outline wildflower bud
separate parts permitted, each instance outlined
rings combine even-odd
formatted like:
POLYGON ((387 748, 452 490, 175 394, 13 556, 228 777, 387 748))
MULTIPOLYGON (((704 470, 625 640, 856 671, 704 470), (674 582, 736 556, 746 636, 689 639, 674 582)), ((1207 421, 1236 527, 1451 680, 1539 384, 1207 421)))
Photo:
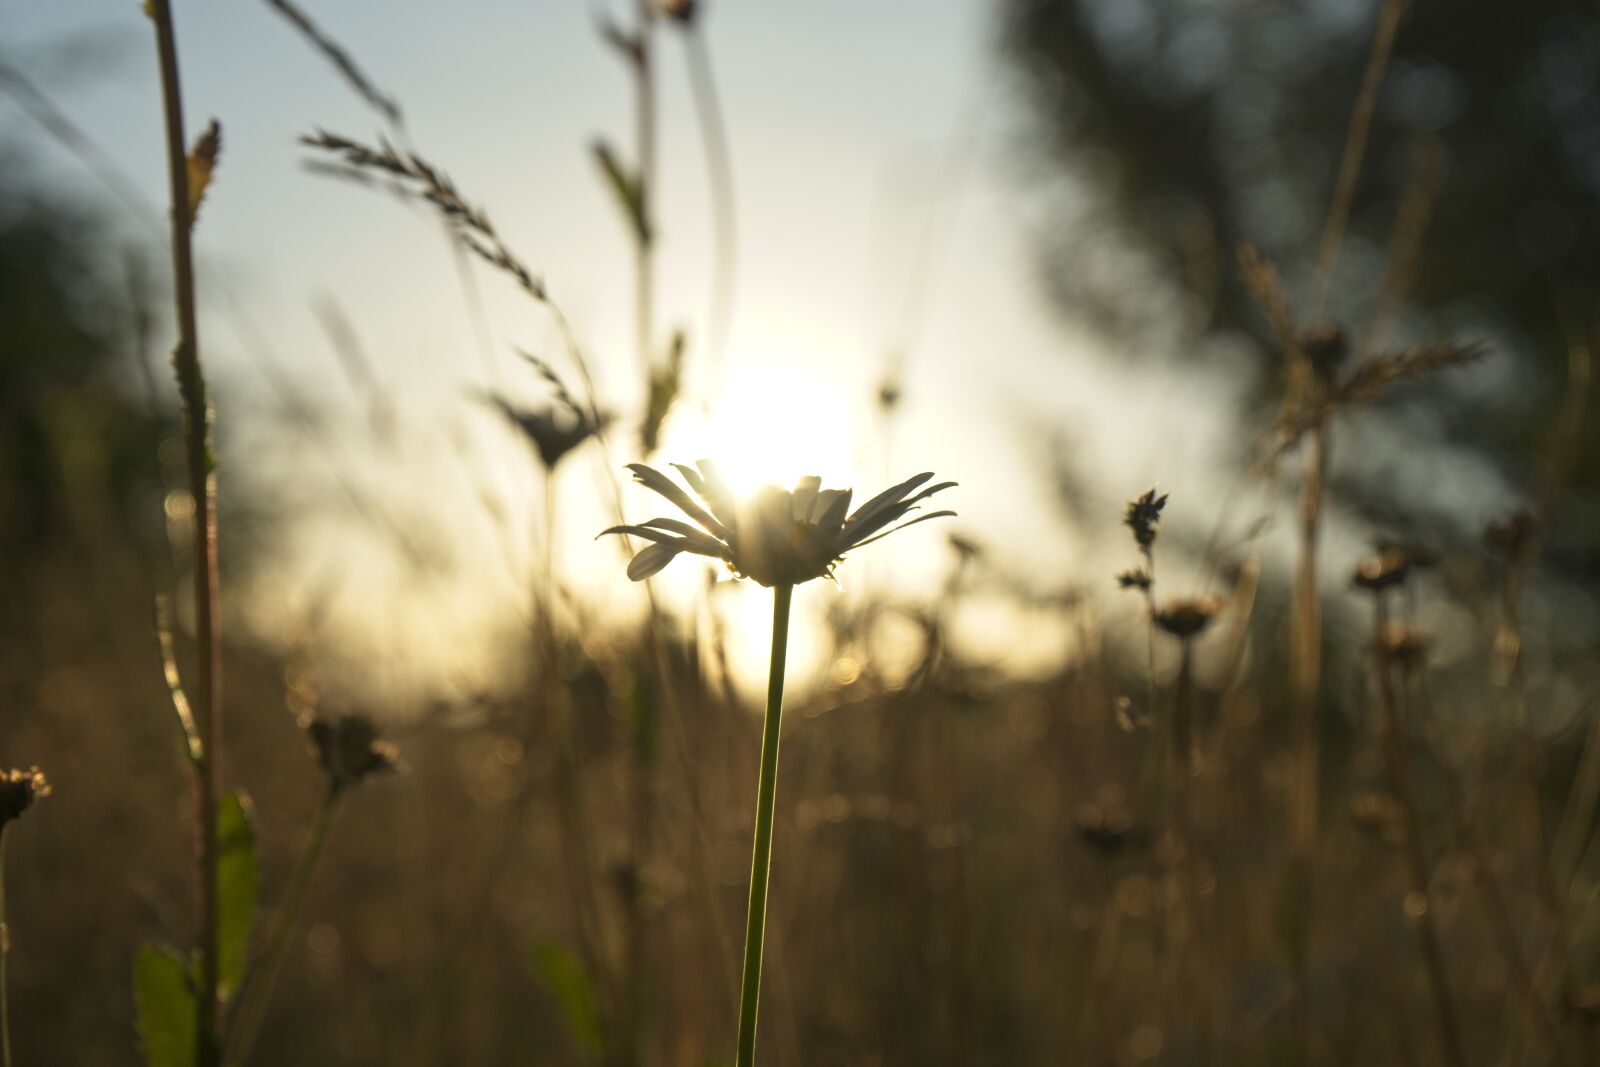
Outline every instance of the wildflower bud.
POLYGON ((895 382, 886 380, 879 388, 877 395, 878 406, 883 413, 889 414, 896 410, 902 398, 902 390, 895 382))
POLYGON ((357 784, 370 775, 395 771, 399 765, 398 754, 392 745, 381 740, 375 726, 368 717, 358 714, 347 714, 335 719, 317 717, 307 724, 306 729, 318 760, 335 789, 357 784))
POLYGON ((50 795, 51 789, 43 773, 35 766, 25 771, 16 769, 0 772, 0 828, 18 818, 31 807, 35 800, 50 795))
POLYGON ((1156 496, 1156 491, 1154 487, 1126 505, 1123 523, 1133 532, 1136 541, 1142 550, 1148 551, 1156 539, 1162 511, 1168 499, 1167 495, 1156 496))
POLYGON ((1318 377, 1324 380, 1330 380, 1343 361, 1347 353, 1347 344, 1343 331, 1339 326, 1330 323, 1308 331, 1302 335, 1300 342, 1302 352, 1318 377))
POLYGON ((1192 597, 1170 600, 1155 613, 1154 620, 1159 627, 1171 635, 1186 640, 1202 633, 1221 609, 1220 601, 1209 597, 1192 597))
POLYGON ((1378 556, 1363 560, 1357 566, 1352 576, 1352 584, 1359 588, 1378 593, 1403 583, 1408 575, 1411 562, 1405 553, 1395 548, 1383 550, 1378 556))

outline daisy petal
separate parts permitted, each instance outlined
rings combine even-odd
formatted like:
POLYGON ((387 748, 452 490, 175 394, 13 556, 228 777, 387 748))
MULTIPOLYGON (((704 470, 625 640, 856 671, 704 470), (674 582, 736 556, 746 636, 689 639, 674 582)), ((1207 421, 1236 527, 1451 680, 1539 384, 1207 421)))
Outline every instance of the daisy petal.
POLYGON ((682 549, 679 542, 674 541, 654 544, 650 545, 634 556, 627 569, 627 576, 634 581, 642 581, 652 576, 661 570, 676 557, 682 549))
POLYGON ((702 486, 696 488, 715 515, 730 531, 736 523, 738 510, 738 498, 715 464, 711 460, 703 459, 696 462, 702 486))
POLYGON ((909 479, 880 493, 864 504, 846 521, 846 527, 852 527, 868 520, 883 508, 899 502, 908 494, 932 478, 932 472, 924 472, 909 479))
POLYGON ((817 476, 805 476, 800 479, 792 493, 792 517, 796 522, 809 521, 812 507, 818 497, 822 480, 817 476))
POLYGON ((626 466, 640 483, 664 496, 713 535, 724 540, 728 538, 728 531, 720 522, 691 498, 689 494, 660 472, 642 463, 634 463, 626 466))
POLYGON ((686 543, 685 550, 719 558, 728 556, 728 549, 723 543, 691 525, 671 518, 656 518, 648 521, 642 525, 653 530, 667 531, 681 536, 686 543))
POLYGON ((851 490, 829 490, 823 492, 813 510, 818 514, 815 528, 807 538, 806 551, 812 558, 833 559, 840 555, 845 547, 841 524, 849 506, 851 495, 851 490))
POLYGON ((826 490, 821 492, 811 510, 811 521, 820 527, 829 527, 837 531, 842 524, 848 511, 852 496, 852 489, 826 490))
POLYGON ((657 529, 652 529, 647 526, 629 525, 618 525, 604 530, 595 538, 613 534, 618 534, 637 537, 657 543, 675 541, 680 539, 673 534, 657 529))
POLYGON ((901 524, 867 539, 856 542, 850 546, 852 549, 857 548, 888 536, 888 535, 921 522, 943 517, 954 517, 956 512, 949 510, 941 510, 921 516, 901 524))

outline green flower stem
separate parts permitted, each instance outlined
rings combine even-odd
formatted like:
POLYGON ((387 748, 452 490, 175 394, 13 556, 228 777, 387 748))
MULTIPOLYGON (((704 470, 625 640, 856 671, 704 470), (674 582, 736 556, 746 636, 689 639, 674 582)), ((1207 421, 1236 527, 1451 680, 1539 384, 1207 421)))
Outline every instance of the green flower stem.
POLYGON ((236 1021, 229 1036, 230 1050, 226 1060, 230 1067, 242 1067, 248 1060, 288 948, 289 940, 301 912, 314 872, 327 840, 343 791, 337 784, 329 784, 290 881, 284 901, 277 914, 264 957, 260 984, 247 981, 241 992, 236 1021))
POLYGON ((763 734, 740 1007, 736 1067, 753 1067, 772 844, 786 651, 793 586, 779 585, 774 588, 774 616, 770 674, 763 734))

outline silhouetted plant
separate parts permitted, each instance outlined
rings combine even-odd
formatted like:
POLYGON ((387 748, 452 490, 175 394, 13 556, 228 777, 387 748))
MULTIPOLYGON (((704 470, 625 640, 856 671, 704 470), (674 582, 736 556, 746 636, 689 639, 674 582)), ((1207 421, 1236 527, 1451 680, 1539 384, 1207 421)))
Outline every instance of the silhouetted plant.
POLYGON ((695 496, 653 468, 638 463, 629 466, 637 481, 668 499, 699 526, 668 518, 609 528, 601 533, 637 536, 652 543, 634 557, 628 568, 629 579, 642 582, 684 552, 722 560, 736 576, 747 577, 774 591, 774 616, 766 712, 764 719, 735 1067, 753 1067, 771 859, 785 666, 793 586, 831 575, 847 552, 922 521, 954 515, 951 510, 936 511, 896 525, 923 500, 956 484, 946 481, 923 488, 934 476, 926 472, 889 488, 850 513, 852 490, 822 490, 820 478, 804 477, 791 492, 768 486, 747 503, 736 498, 711 462, 702 459, 694 467, 675 465, 695 496))

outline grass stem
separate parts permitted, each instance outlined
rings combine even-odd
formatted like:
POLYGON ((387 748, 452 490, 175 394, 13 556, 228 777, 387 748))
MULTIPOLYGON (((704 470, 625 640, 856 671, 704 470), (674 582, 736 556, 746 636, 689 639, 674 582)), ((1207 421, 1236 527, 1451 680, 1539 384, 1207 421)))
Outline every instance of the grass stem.
POLYGON ((3 1067, 12 1067, 9 1006, 8 973, 8 959, 10 952, 10 929, 7 919, 4 873, 6 836, 6 827, 0 823, 0 1049, 3 1053, 3 1067))
POLYGON ((1295 789, 1292 817, 1289 914, 1293 916, 1291 952, 1295 973, 1291 1011, 1294 1040, 1300 1064, 1309 1062, 1311 1038, 1309 977, 1311 970, 1316 845, 1319 817, 1319 700, 1321 684, 1322 624, 1318 561, 1320 526, 1328 464, 1328 429, 1326 413, 1322 413, 1311 434, 1300 500, 1299 554, 1294 590, 1292 657, 1292 692, 1294 709, 1295 789))
MULTIPOLYGON (((1430 874, 1421 834, 1421 823, 1406 752, 1406 743, 1392 675, 1391 656, 1379 645, 1373 650, 1384 723, 1384 749, 1392 787, 1404 821, 1405 848, 1411 897, 1419 902, 1413 917, 1432 996, 1440 1046, 1445 1063, 1451 1067, 1465 1067, 1466 1059, 1444 965, 1429 891, 1430 874)), ((1379 600, 1379 624, 1375 629, 1375 636, 1382 633, 1382 604, 1379 600)))
POLYGON ((219 977, 218 928, 218 835, 217 820, 221 775, 221 651, 217 602, 218 570, 214 465, 211 438, 211 417, 199 353, 196 291, 192 247, 193 216, 176 44, 170 0, 151 0, 148 8, 155 26, 163 101, 171 206, 171 235, 178 334, 174 362, 184 412, 187 472, 194 513, 195 614, 199 655, 197 692, 202 748, 195 763, 198 846, 200 1003, 197 1015, 197 1063, 205 1067, 218 1061, 217 1037, 219 977))

